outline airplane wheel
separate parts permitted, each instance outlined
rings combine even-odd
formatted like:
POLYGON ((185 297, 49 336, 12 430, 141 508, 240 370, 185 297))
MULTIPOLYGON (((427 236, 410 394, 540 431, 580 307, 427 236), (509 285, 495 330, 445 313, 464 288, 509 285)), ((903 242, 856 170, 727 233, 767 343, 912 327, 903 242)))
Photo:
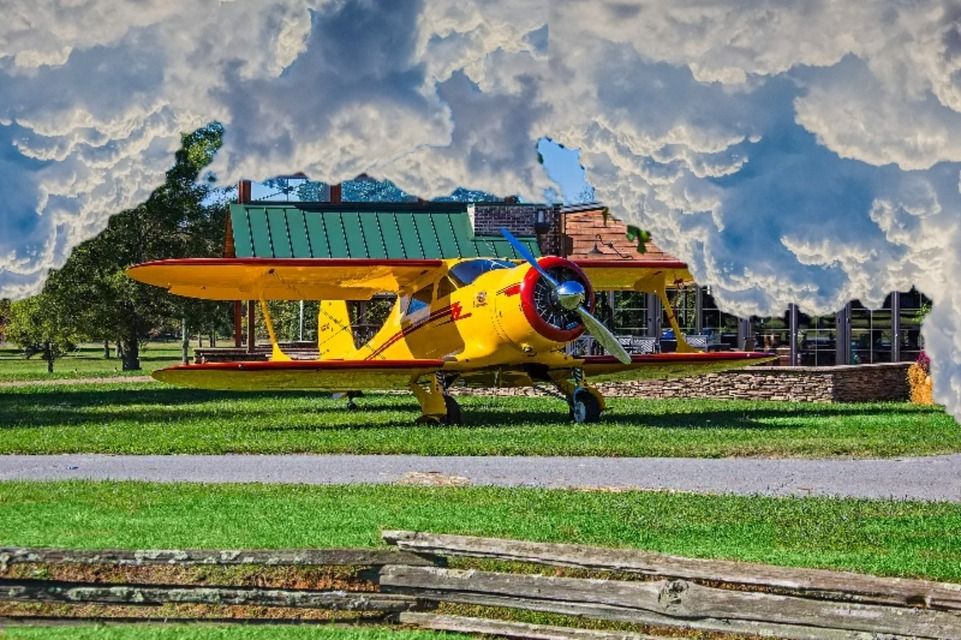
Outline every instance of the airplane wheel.
POLYGON ((601 407, 600 403, 596 397, 588 391, 584 389, 578 389, 574 394, 571 409, 571 417, 575 423, 591 423, 596 422, 600 419, 601 411, 601 407))
POLYGON ((445 424, 452 425, 458 425, 462 424, 462 419, 463 415, 461 407, 453 397, 449 395, 444 395, 444 399, 447 412, 445 420, 445 424))
POLYGON ((346 407, 348 411, 355 411, 360 409, 359 404, 358 406, 354 400, 354 398, 363 396, 362 392, 351 391, 346 394, 347 399, 347 403, 346 407))

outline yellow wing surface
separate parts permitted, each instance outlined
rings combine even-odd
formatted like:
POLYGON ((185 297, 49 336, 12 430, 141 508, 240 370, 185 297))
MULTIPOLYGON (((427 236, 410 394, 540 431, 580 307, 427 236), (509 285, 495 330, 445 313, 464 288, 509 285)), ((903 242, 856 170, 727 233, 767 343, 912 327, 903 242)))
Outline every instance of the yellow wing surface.
MULTIPOLYGON (((405 389, 414 381, 441 372, 458 377, 468 386, 523 387, 550 380, 553 374, 566 372, 568 368, 527 368, 520 366, 506 366, 475 369, 463 364, 434 359, 413 359, 409 360, 323 360, 268 362, 226 362, 176 366, 154 372, 153 377, 167 383, 207 389, 249 391, 280 390, 312 390, 332 392, 362 390, 405 389)), ((610 356, 592 356, 571 361, 572 366, 579 366, 592 382, 619 380, 660 379, 688 376, 733 369, 765 362, 775 358, 775 354, 746 352, 700 352, 633 355, 631 364, 623 364, 610 356)))
POLYGON ((152 374, 155 379, 172 384, 206 389, 248 391, 291 390, 309 390, 331 392, 362 390, 406 389, 414 379, 432 375, 443 368, 445 363, 440 360, 373 361, 336 360, 322 361, 305 361, 261 362, 257 361, 209 363, 177 366, 156 371, 152 374))
POLYGON ((189 258, 156 261, 137 265, 127 270, 128 275, 137 281, 164 288, 177 295, 188 297, 215 300, 366 300, 378 293, 386 292, 395 293, 408 289, 432 271, 444 268, 443 260, 394 260, 348 259, 189 258))
POLYGON ((664 287, 693 282, 693 278, 684 262, 671 260, 575 260, 576 264, 584 271, 596 291, 618 290, 655 291, 664 287))

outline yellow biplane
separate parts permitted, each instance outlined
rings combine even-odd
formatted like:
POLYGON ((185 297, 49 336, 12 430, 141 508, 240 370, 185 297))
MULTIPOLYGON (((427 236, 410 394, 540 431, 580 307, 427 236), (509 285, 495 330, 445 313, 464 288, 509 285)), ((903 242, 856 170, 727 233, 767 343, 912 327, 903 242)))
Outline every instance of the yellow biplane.
POLYGON ((320 390, 333 393, 377 389, 411 389, 423 410, 418 422, 460 424, 462 410, 448 392, 452 385, 511 387, 552 385, 567 401, 571 418, 577 422, 596 422, 605 408, 605 400, 592 383, 615 379, 666 378, 734 368, 770 360, 772 354, 749 352, 701 352, 686 344, 666 296, 666 286, 693 280, 684 263, 659 261, 575 262, 555 256, 536 258, 508 230, 501 230, 523 262, 483 258, 386 260, 356 259, 176 259, 151 262, 131 267, 127 273, 138 281, 162 287, 177 295, 214 300, 259 300, 273 347, 269 360, 190 364, 155 371, 155 379, 174 384, 219 390, 320 390), (661 300, 678 340, 678 352, 629 355, 607 328, 592 315, 595 289, 653 291, 661 300), (280 348, 266 300, 319 300, 318 359, 293 359, 280 348), (364 346, 355 347, 346 301, 367 300, 386 291, 398 297, 382 328, 364 346), (564 349, 586 331, 611 355, 575 356, 564 349))

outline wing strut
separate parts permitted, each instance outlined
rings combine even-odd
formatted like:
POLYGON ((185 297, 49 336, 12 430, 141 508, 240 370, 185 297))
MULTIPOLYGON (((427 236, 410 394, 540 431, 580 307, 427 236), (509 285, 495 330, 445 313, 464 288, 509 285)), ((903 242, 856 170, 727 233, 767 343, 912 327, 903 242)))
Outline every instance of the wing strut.
POLYGON ((272 345, 270 360, 277 362, 289 362, 293 359, 283 352, 279 346, 277 337, 268 306, 263 296, 259 296, 259 300, 264 319, 272 345))

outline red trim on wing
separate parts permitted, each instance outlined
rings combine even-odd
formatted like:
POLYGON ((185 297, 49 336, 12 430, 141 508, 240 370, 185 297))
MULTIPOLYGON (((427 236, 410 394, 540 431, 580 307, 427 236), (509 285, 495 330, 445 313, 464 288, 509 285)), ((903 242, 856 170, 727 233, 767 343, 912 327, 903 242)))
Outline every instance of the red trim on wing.
MULTIPOLYGON (((746 352, 740 351, 722 352, 670 353, 646 354, 635 354, 631 356, 631 364, 650 364, 668 362, 681 363, 711 361, 758 360, 768 360, 777 357, 775 353, 757 352, 746 352)), ((615 357, 607 355, 587 356, 583 358, 583 364, 621 364, 615 357)))
MULTIPOLYGON (((537 270, 530 268, 520 285, 521 305, 525 317, 531 326, 536 332, 549 340, 560 343, 569 342, 580 336, 585 330, 583 323, 573 330, 563 330, 549 324, 538 314, 533 299, 535 288, 541 276, 537 270)), ((589 279, 576 264, 566 259, 555 256, 548 256, 538 259, 538 264, 545 270, 555 267, 562 267, 570 269, 579 275, 585 285, 588 294, 587 307, 589 311, 593 312, 595 302, 594 291, 589 279)))
POLYGON ((428 359, 418 360, 383 360, 375 361, 353 360, 267 361, 246 361, 218 362, 173 366, 163 370, 169 371, 196 370, 227 370, 250 371, 283 370, 325 370, 358 369, 394 369, 417 368, 431 369, 443 367, 444 360, 428 359))
POLYGON ((309 267, 396 266, 403 267, 436 267, 444 265, 442 260, 428 259, 362 259, 330 258, 183 258, 156 260, 138 264, 130 268, 152 266, 261 266, 265 267, 278 266, 309 267))

